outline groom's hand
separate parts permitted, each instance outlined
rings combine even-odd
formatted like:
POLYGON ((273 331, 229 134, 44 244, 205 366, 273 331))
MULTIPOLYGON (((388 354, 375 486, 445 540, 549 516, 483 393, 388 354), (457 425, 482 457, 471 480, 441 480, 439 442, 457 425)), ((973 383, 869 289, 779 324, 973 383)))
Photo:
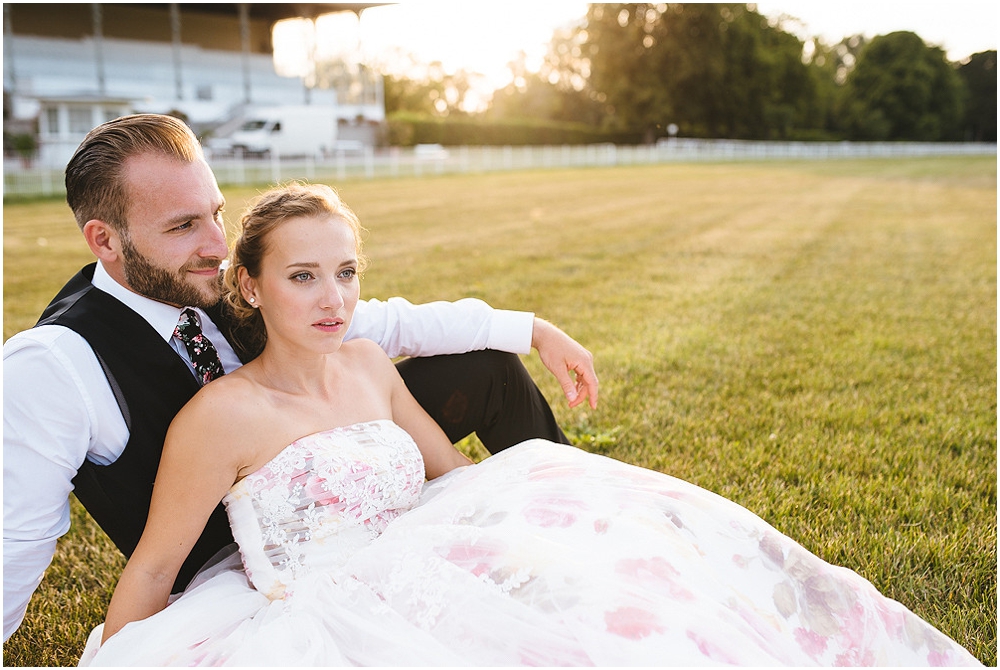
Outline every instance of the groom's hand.
POLYGON ((554 325, 536 317, 533 322, 532 347, 537 349, 541 360, 546 367, 558 380, 571 408, 578 406, 588 398, 591 409, 596 409, 598 398, 598 381, 593 362, 593 355, 586 349, 554 325))

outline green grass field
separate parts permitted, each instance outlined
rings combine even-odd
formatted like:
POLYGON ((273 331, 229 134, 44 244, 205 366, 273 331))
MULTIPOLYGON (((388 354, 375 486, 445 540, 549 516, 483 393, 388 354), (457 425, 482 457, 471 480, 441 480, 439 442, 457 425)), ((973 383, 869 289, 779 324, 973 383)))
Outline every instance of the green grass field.
MULTIPOLYGON (((525 359, 570 436, 583 448, 684 478, 744 505, 827 561, 853 569, 965 646, 987 665, 997 665, 996 158, 965 158, 674 165, 489 174, 343 183, 338 188, 369 230, 366 250, 373 260, 362 283, 363 298, 401 295, 415 301, 479 297, 498 307, 532 311, 564 328, 594 353, 603 388, 597 411, 568 410, 535 354, 525 359)), ((4 646, 4 665, 74 665, 90 628, 100 622, 123 560, 76 507, 73 529, 61 546, 20 630, 4 646)), ((4 205, 4 339, 28 326, 67 277, 90 258, 65 204, 60 201, 4 205)), ((254 192, 224 188, 231 222, 254 192)), ((485 452, 473 439, 461 446, 478 459, 485 452)))

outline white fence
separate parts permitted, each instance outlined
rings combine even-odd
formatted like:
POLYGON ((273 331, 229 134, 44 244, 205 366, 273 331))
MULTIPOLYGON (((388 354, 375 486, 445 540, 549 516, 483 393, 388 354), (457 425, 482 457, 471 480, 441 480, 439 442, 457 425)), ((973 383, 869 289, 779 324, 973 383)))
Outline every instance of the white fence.
MULTIPOLYGON (((609 144, 573 146, 442 147, 438 145, 423 145, 413 148, 366 149, 352 152, 339 152, 324 158, 283 158, 279 156, 251 157, 207 154, 220 185, 260 185, 296 179, 334 183, 350 179, 371 179, 520 170, 597 167, 684 162, 853 159, 946 156, 996 155, 997 145, 982 143, 866 143, 844 142, 773 142, 679 139, 663 140, 656 145, 620 146, 609 144)), ((4 159, 4 197, 64 194, 63 170, 31 167, 16 159, 4 159)))

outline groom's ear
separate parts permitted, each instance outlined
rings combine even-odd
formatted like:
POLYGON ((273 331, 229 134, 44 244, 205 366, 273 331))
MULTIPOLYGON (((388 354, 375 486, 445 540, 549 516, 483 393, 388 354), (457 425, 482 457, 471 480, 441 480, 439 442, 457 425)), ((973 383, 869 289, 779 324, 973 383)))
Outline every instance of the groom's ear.
POLYGON ((83 225, 83 232, 85 239, 93 254, 105 264, 115 264, 120 258, 121 242, 119 234, 105 220, 93 219, 83 225))

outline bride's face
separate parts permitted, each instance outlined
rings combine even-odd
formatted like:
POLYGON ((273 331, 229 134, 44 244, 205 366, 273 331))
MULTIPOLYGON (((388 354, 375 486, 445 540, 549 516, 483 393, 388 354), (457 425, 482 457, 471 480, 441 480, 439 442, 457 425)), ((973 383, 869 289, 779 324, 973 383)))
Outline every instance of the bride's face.
POLYGON ((260 273, 256 279, 246 277, 243 287, 245 298, 253 297, 260 310, 267 330, 269 343, 285 342, 291 345, 325 353, 339 349, 348 328, 359 298, 360 290, 358 272, 357 243, 353 229, 341 218, 334 216, 291 217, 269 235, 260 273))

